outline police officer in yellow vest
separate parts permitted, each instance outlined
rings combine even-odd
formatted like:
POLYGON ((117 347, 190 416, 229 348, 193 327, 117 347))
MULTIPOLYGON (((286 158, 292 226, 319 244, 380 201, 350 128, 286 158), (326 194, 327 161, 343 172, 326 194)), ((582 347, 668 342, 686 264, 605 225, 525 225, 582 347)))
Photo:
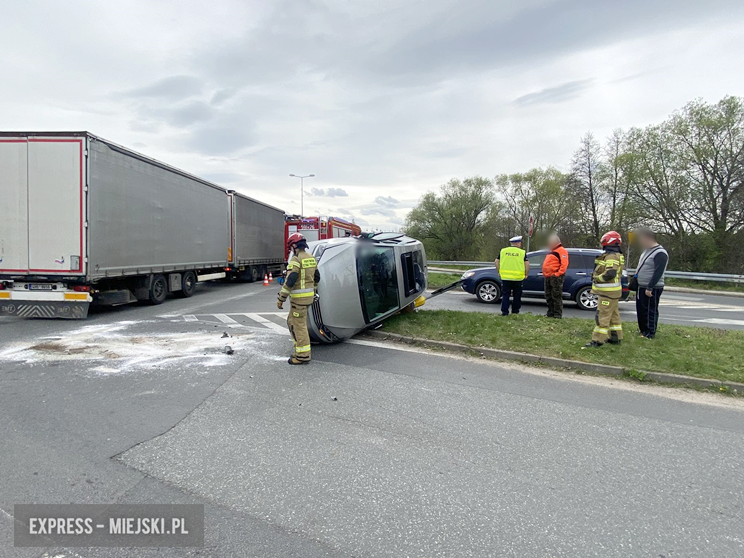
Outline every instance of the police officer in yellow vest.
POLYGON ((621 252, 621 235, 615 231, 609 231, 600 239, 604 252, 595 259, 595 268, 592 275, 593 284, 592 291, 598 298, 597 312, 595 319, 596 325, 593 331, 591 342, 585 346, 589 347, 600 347, 606 342, 613 344, 620 344, 623 337, 622 322, 620 317, 618 304, 622 294, 622 272, 624 265, 624 257, 621 252))
POLYGON ((502 249, 499 255, 495 261, 495 265, 502 281, 502 293, 501 310, 502 316, 508 316, 509 312, 510 300, 511 299, 512 314, 518 314, 521 308, 522 286, 522 282, 529 272, 529 262, 527 259, 525 250, 522 249, 522 236, 515 236, 509 240, 510 246, 502 249))
POLYGON ((306 251, 308 247, 305 237, 298 233, 294 233, 287 239, 287 247, 293 254, 288 265, 288 271, 286 279, 278 296, 277 306, 281 310, 286 299, 290 297, 290 310, 287 320, 288 327, 294 343, 294 352, 287 362, 292 365, 308 364, 311 359, 311 346, 307 323, 308 308, 312 305, 320 277, 315 258, 306 251))

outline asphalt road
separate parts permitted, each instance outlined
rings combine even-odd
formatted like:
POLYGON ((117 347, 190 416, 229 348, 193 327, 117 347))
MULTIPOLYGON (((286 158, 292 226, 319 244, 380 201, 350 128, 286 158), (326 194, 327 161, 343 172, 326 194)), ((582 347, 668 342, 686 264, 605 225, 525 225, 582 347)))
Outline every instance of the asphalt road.
MULTIPOLYGON (((744 329, 744 298, 739 297, 701 294, 693 294, 669 291, 663 293, 660 302, 660 322, 679 325, 710 327, 726 329, 744 329)), ((424 309, 442 309, 496 313, 500 313, 500 304, 485 304, 478 301, 475 296, 460 290, 452 290, 426 302, 424 309)), ((544 300, 524 297, 522 311, 525 312, 544 315, 547 310, 544 300)), ((594 319, 594 312, 580 310, 574 302, 564 301, 564 316, 594 319)), ((635 301, 631 300, 620 303, 621 318, 626 322, 636 322, 635 301)))
POLYGON ((365 340, 314 348, 312 365, 299 368, 284 364, 290 344, 274 305, 274 290, 257 285, 203 285, 191 300, 168 300, 162 307, 130 306, 94 313, 84 322, 2 319, 0 332, 0 557, 198 556, 399 557, 477 556, 744 557, 744 403, 730 398, 535 370, 520 366, 446 356, 365 340), (13 549, 13 503, 204 503, 207 509, 205 549, 13 549), (233 355, 223 353, 225 344, 234 347, 233 355))

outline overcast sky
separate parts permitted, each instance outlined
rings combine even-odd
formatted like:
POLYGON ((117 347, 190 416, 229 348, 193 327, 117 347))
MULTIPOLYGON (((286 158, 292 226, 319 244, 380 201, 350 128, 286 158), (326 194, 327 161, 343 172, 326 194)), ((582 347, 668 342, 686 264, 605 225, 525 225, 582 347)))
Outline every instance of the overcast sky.
POLYGON ((0 0, 0 130, 86 130, 284 209, 299 214, 299 182, 288 174, 317 174, 306 182, 305 213, 352 217, 365 227, 397 228, 421 195, 454 177, 489 176, 551 165, 565 170, 580 137, 589 129, 602 138, 616 128, 656 123, 697 96, 714 103, 726 94, 744 95, 744 2, 737 0, 266 0, 160 1, 0 0))

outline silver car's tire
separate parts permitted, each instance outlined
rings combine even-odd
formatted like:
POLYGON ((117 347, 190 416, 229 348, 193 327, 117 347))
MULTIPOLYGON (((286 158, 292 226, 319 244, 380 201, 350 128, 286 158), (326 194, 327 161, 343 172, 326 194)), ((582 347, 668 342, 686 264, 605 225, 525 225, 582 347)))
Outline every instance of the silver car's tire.
POLYGON ((492 281, 483 281, 477 285, 475 292, 477 298, 480 302, 487 303, 497 303, 501 298, 501 289, 499 285, 492 281))
POLYGON ((591 292, 591 287, 587 286, 580 289, 577 293, 575 297, 576 302, 580 309, 589 311, 593 311, 597 309, 598 301, 597 296, 591 292))

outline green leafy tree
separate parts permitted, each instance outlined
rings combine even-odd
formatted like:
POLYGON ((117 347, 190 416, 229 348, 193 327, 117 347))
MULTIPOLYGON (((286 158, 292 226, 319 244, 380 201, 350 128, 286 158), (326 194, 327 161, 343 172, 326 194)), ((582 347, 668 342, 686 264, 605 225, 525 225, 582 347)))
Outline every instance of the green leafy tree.
POLYGON ((448 260, 466 260, 478 257, 483 241, 488 213, 495 201, 492 181, 485 178, 476 176, 462 180, 453 179, 441 187, 439 193, 429 192, 422 197, 419 203, 406 217, 405 233, 423 241, 429 255, 448 260))
POLYGON ((727 253, 736 248, 731 240, 744 229, 744 100, 736 97, 726 97, 719 102, 712 105, 700 100, 693 101, 669 120, 669 129, 674 148, 681 160, 691 190, 689 222, 696 229, 710 234, 714 240, 718 267, 725 268, 727 253))

